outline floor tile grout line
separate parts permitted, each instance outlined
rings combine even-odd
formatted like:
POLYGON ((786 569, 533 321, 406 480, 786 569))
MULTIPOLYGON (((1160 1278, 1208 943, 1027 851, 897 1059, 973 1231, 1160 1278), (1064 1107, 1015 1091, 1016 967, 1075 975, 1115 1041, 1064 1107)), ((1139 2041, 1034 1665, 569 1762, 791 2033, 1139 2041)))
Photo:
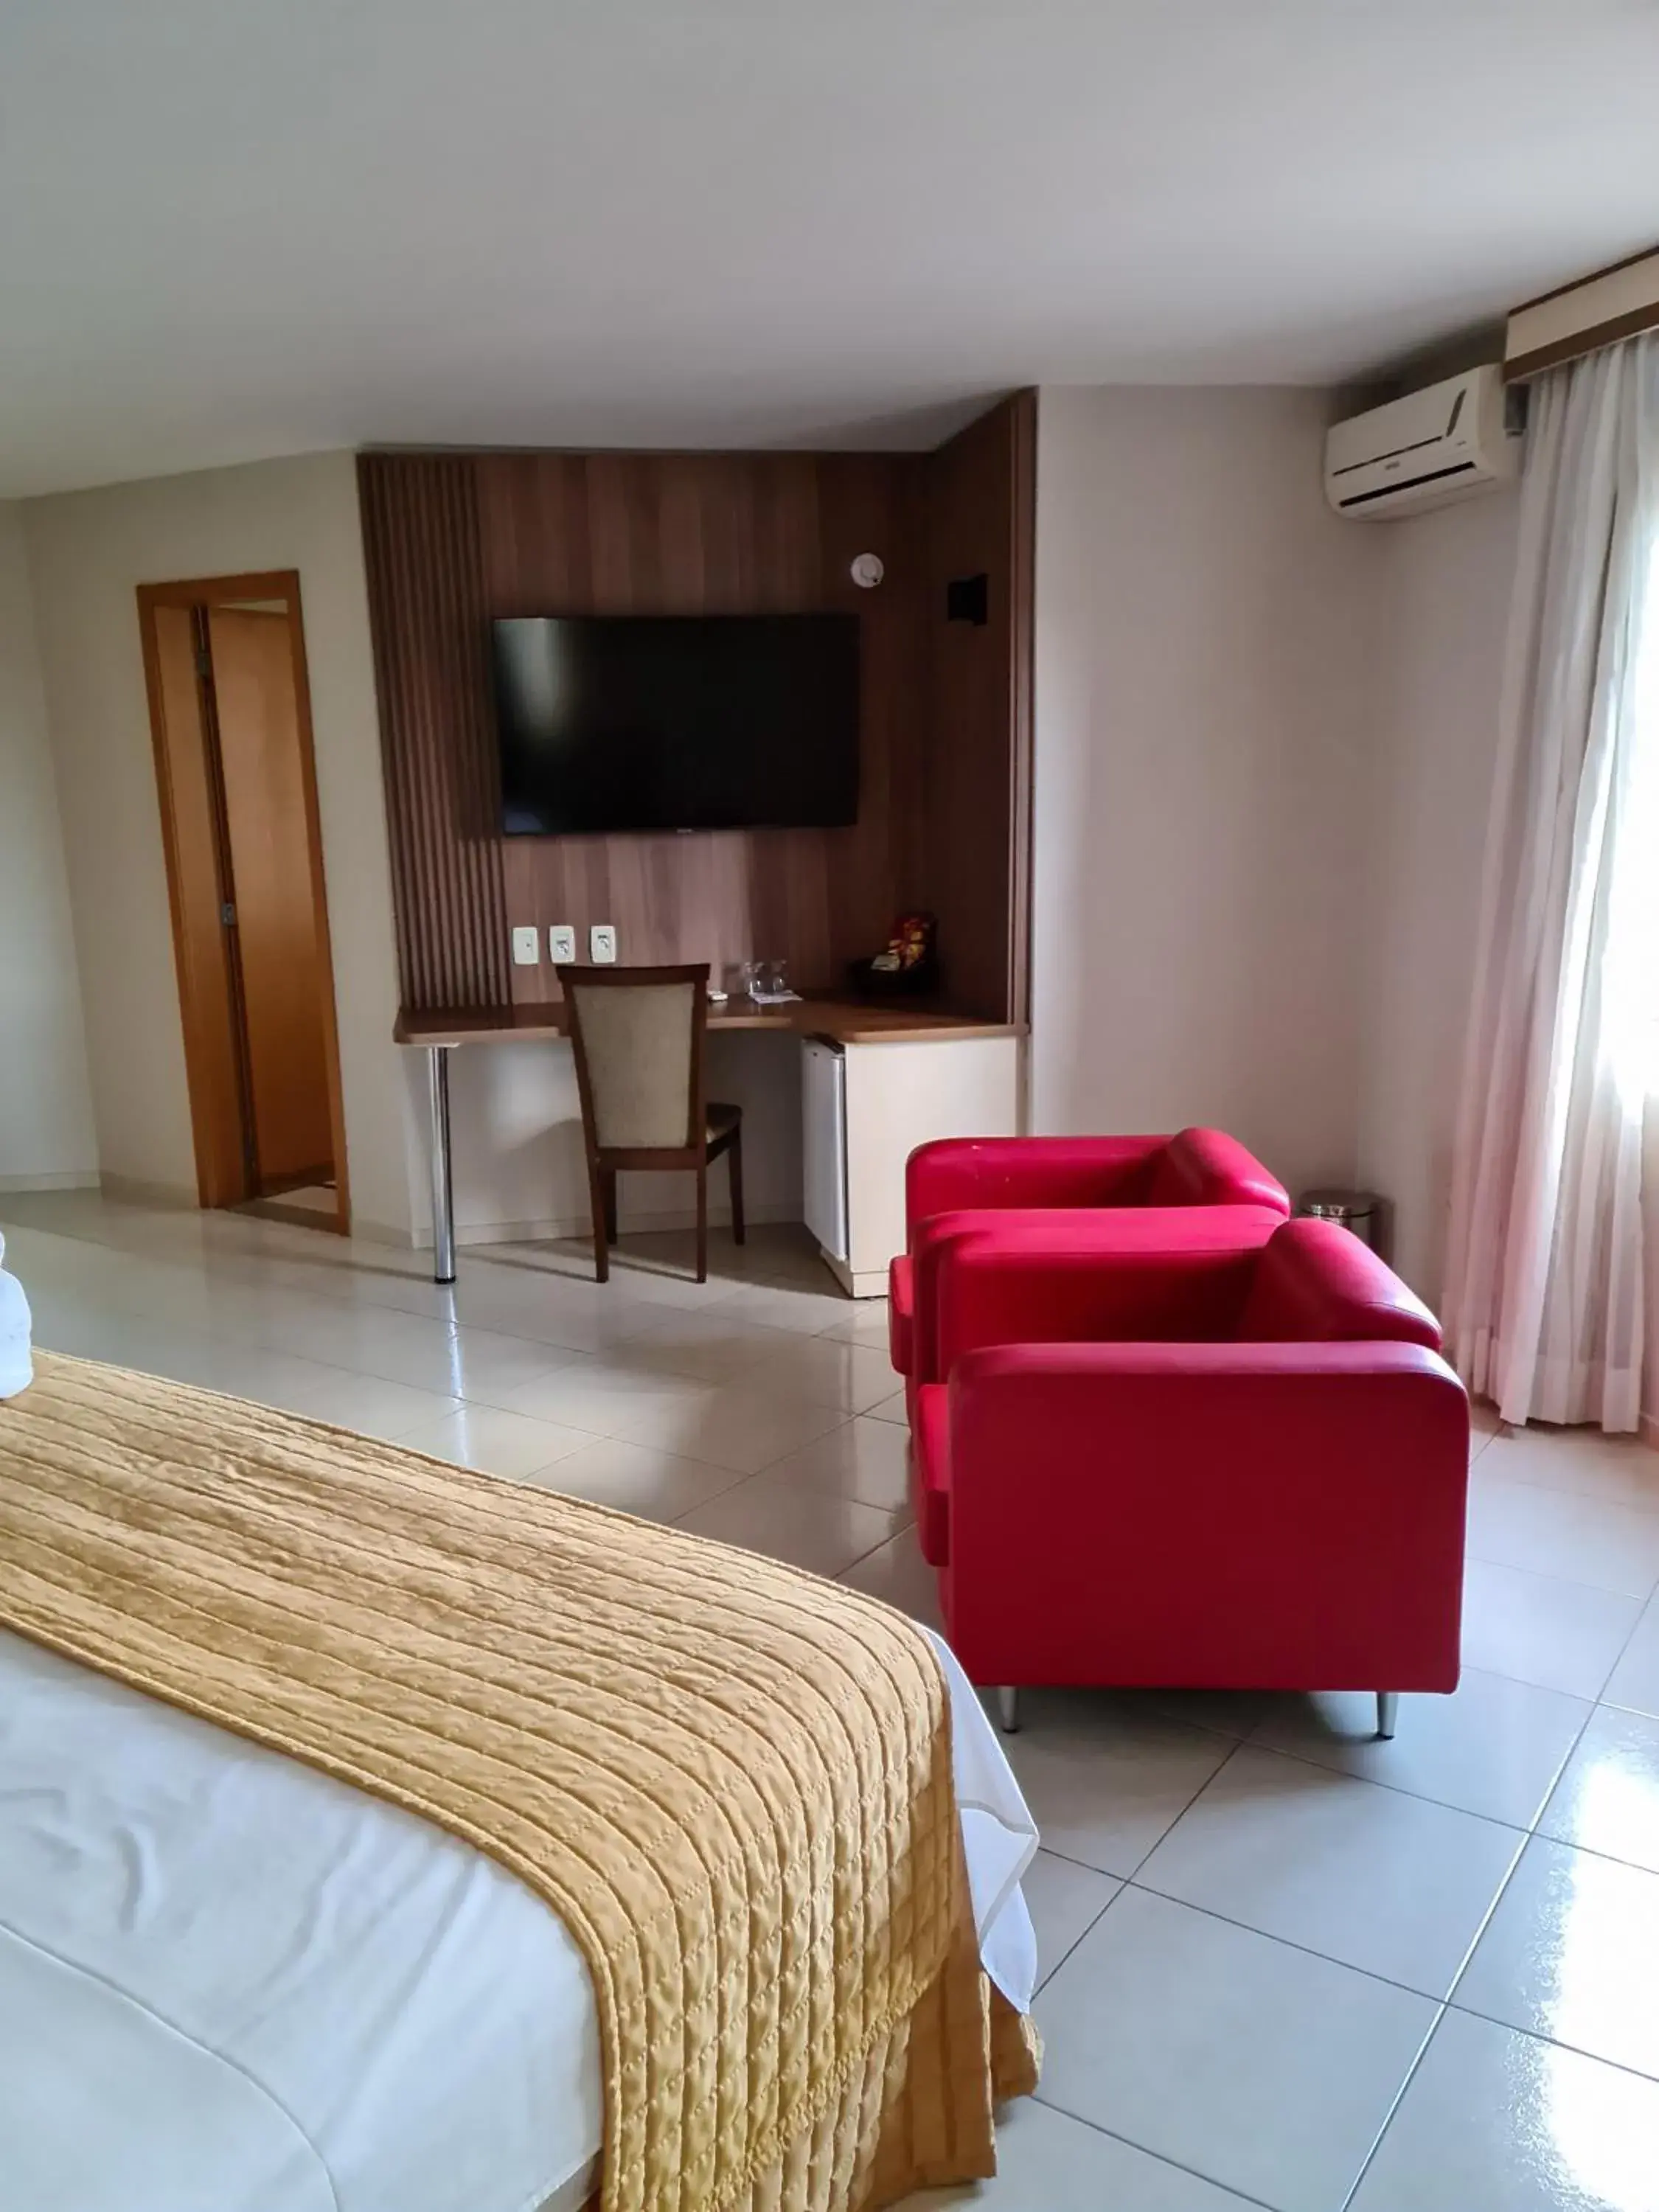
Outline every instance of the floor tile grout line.
MULTIPOLYGON (((1214 2177, 1116 2130, 1109 2129, 1043 2096, 1040 2087, 1032 2094, 1031 2101, 1056 2114, 1134 2151, 1165 2166, 1198 2180, 1234 2203, 1253 2208, 1255 2212, 1282 2212, 1282 2208, 1216 2180, 1214 2177)), ((1124 2208, 1124 2212, 1133 2212, 1133 2208, 1124 2208)))
POLYGON ((1538 1832, 1535 1820, 1541 1818, 1597 1707, 1594 1702, 1589 1701, 1589 1710, 1577 1726, 1570 1746, 1551 1780, 1534 1822, 1527 1826, 1440 1798, 1378 1776, 1357 1774, 1346 1768, 1330 1766, 1306 1752, 1249 1738, 1241 1740, 1240 1747, 1255 1750, 1296 1762, 1336 1779, 1365 1784, 1454 1814, 1522 1833, 1528 1838, 1538 1832))
POLYGON ((1087 1924, 1048 1970, 1042 1974, 1033 1992, 1033 2004, 1042 1990, 1103 1918, 1128 1885, 1120 1878, 1100 1875, 1101 1880, 1115 1880, 1118 1883, 1112 1894, 1092 1916, 1087 1924))
POLYGON ((1492 1480, 1514 1488, 1540 1492, 1552 1498, 1570 1498, 1591 1508, 1604 1507, 1650 1517, 1659 1516, 1659 1453, 1644 1447, 1631 1447, 1643 1451, 1654 1461, 1655 1495, 1650 1501, 1603 1496, 1599 1491, 1574 1488, 1527 1475, 1505 1473, 1491 1476, 1492 1480))
MULTIPOLYGON (((1608 1590, 1597 1584, 1583 1583, 1570 1577, 1547 1574, 1536 1569, 1514 1565, 1509 1562, 1485 1559, 1471 1553, 1466 1553, 1466 1560, 1472 1560, 1478 1565, 1496 1567, 1504 1572, 1524 1576, 1532 1580, 1552 1585, 1585 1591, 1594 1595, 1631 1598, 1632 1593, 1608 1590)), ((1632 1601, 1644 1606, 1651 1601, 1637 1599, 1632 1601)), ((1496 1668, 1486 1666, 1481 1671, 1498 1672, 1496 1668)), ((1532 1686, 1552 1687, 1555 1685, 1538 1684, 1532 1686)))
POLYGON ((1434 2016, 1386 2112, 1351 2187, 1342 2201, 1341 2212, 1349 2212, 1422 2064, 1442 2026, 1449 2008, 1447 2001, 1440 2001, 1434 2016))
MULTIPOLYGON (((1197 1904, 1188 1899, 1159 1890, 1135 1877, 1125 1881, 1124 1887, 1191 1911, 1338 1968, 1442 2008, 1450 2002, 1449 1996, 1439 1996, 1322 1951, 1307 1942, 1269 1931, 1208 1905, 1197 1904)), ((1503 1887, 1506 1887, 1510 1877, 1506 1875, 1503 1887)))
MULTIPOLYGON (((1504 1568, 1516 1572, 1536 1575, 1539 1578, 1553 1582, 1571 1582, 1571 1586, 1612 1596, 1630 1599, 1644 1607, 1659 1590, 1659 1574, 1645 1591, 1638 1592, 1605 1583, 1588 1583, 1565 1577, 1540 1575, 1538 1569, 1520 1565, 1513 1561, 1492 1558, 1470 1548, 1466 1553, 1466 1559, 1480 1565, 1504 1568)), ((1659 1516, 1654 1516, 1656 1528, 1659 1529, 1659 1516)))
POLYGON ((1515 1856, 1470 1942, 1443 2002, 1449 2007, 1468 1970, 1479 1945, 1485 1936, 1504 1897, 1512 1885, 1534 1838, 1534 1832, 1528 1832, 1521 1850, 1515 1856))
MULTIPOLYGON (((424 1285, 427 1279, 416 1271, 390 1270, 357 1263, 350 1249, 357 1240, 349 1240, 345 1260, 331 1256, 325 1263, 313 1254, 283 1242, 258 1239, 251 1248, 226 1244, 221 1248, 233 1256, 238 1271, 263 1262, 319 1267, 319 1280, 294 1289, 294 1295, 319 1298, 345 1310, 396 1313, 453 1329, 462 1327, 489 1328, 489 1323, 466 1322, 457 1311, 459 1285, 450 1295, 447 1315, 438 1316, 386 1303, 365 1293, 364 1278, 372 1291, 374 1275, 389 1272, 398 1282, 424 1285), (333 1277, 350 1277, 358 1294, 347 1296, 333 1277)), ((205 1247, 186 1259, 160 1255, 112 1242, 88 1229, 64 1227, 44 1228, 25 1222, 12 1224, 29 1234, 85 1245, 187 1277, 192 1259, 202 1272, 210 1273, 211 1252, 205 1247)), ((689 1307, 672 1299, 652 1298, 647 1291, 628 1284, 621 1286, 645 1306, 665 1314, 689 1310, 702 1314, 722 1306, 750 1289, 764 1288, 799 1291, 806 1295, 828 1295, 815 1286, 809 1291, 794 1275, 769 1273, 750 1278, 720 1279, 732 1285, 689 1307)), ((590 1279, 562 1268, 543 1270, 526 1268, 517 1270, 527 1279, 538 1279, 549 1284, 582 1284, 590 1279)), ((780 1335, 812 1339, 840 1326, 832 1320, 822 1331, 778 1330, 780 1335)), ((122 1308, 143 1319, 142 1308, 122 1308)), ((216 1336, 219 1334, 209 1322, 203 1333, 216 1336)), ((494 1334, 512 1335, 511 1330, 492 1330, 494 1334)), ((473 1266, 491 1264, 473 1257, 473 1266)), ((689 1280, 676 1274, 663 1279, 689 1280)), ((581 1346, 562 1346, 571 1351, 583 1351, 581 1346)), ((480 1246, 476 1254, 494 1249, 480 1246)), ((301 1237, 313 1233, 301 1228, 301 1237)), ((237 1287, 252 1287, 239 1281, 237 1287)))
POLYGON ((1124 1877, 1126 1883, 1133 1883, 1154 1853, 1172 1832, 1174 1829, 1231 1765, 1243 1746, 1236 1742, 1231 1749, 1191 1795, 1158 1838, 1142 1856, 1131 1875, 1124 1877))
MULTIPOLYGON (((1627 1650, 1631 1638, 1627 1638, 1598 1690, 1593 1692, 1579 1689, 1565 1689, 1559 1683, 1538 1681, 1531 1678, 1506 1673, 1501 1668, 1488 1662, 1482 1662, 1475 1671, 1489 1674, 1522 1686, 1577 1698, 1595 1707, 1607 1703, 1603 1692, 1627 1650)), ((1629 1633, 1632 1638, 1641 1626, 1642 1613, 1638 1615, 1629 1633)), ((1600 1595, 1612 1595, 1615 1593, 1598 1592, 1600 1595)), ((1556 1580, 1550 1577, 1536 1577, 1540 1579, 1556 1580)), ((1581 1588, 1590 1588, 1585 1585, 1571 1585, 1581 1588)), ((1513 1570, 1518 1572, 1530 1571, 1526 1570, 1513 1570)))
MULTIPOLYGON (((1659 1868, 1643 1861, 1626 1858, 1607 1850, 1535 1829, 1528 1840, 1552 1845, 1558 1849, 1581 1853, 1585 1856, 1637 1873, 1651 1875, 1659 1881, 1659 1868)), ((1620 1711, 1616 1707, 1596 1710, 1620 1711)))
POLYGON ((1341 2212, 1349 2212, 1414 2079, 1449 2014, 1455 2012, 1464 2018, 1477 2019, 1504 2032, 1520 2035, 1547 2050, 1563 2050, 1589 2059, 1592 2063, 1610 2066, 1634 2081, 1651 2084, 1659 2078, 1573 2045, 1565 2044, 1468 2007, 1457 2005, 1449 1998, 1441 2003, 1435 2020, 1392 2104, 1358 2176, 1341 2208, 1341 2212))
MULTIPOLYGON (((383 1439, 393 1443, 441 1419, 453 1419, 462 1409, 473 1408, 482 1412, 504 1413, 517 1418, 545 1420, 549 1425, 564 1427, 591 1440, 635 1443, 638 1440, 614 1429, 586 1429, 568 1416, 557 1420, 548 1415, 529 1415, 520 1408, 502 1404, 500 1398, 485 1398, 450 1391, 434 1391, 430 1383, 411 1383, 402 1376, 383 1375, 362 1366, 347 1365, 254 1338, 224 1339, 186 1326, 176 1332, 181 1338, 199 1340, 205 1346, 234 1341, 239 1350, 257 1352, 269 1358, 291 1360, 304 1366, 319 1368, 327 1376, 393 1389, 415 1390, 431 1397, 449 1401, 449 1410, 435 1414, 424 1408, 409 1427, 383 1439)), ((794 1401, 780 1393, 780 1402, 794 1402, 814 1413, 832 1413, 838 1416, 816 1437, 790 1446, 757 1468, 734 1471, 737 1480, 770 1472, 789 1458, 865 1417, 841 1407, 832 1407, 809 1400, 794 1401)), ((603 1362, 605 1355, 568 1349, 569 1357, 564 1364, 549 1368, 548 1375, 580 1371, 571 1364, 591 1360, 603 1362)), ((720 1462, 696 1459, 694 1455, 642 1444, 641 1449, 658 1449, 663 1455, 707 1467, 721 1467, 720 1462)), ((710 1382, 701 1385, 713 1395, 732 1384, 710 1382)), ((526 1387, 522 1382, 507 1386, 512 1391, 526 1387)), ((526 1378, 527 1383, 542 1380, 540 1376, 526 1378)), ((557 1459, 544 1463, 549 1467, 558 1464, 557 1459)), ((832 1494, 814 1489, 813 1495, 832 1494)), ((870 1510, 888 1510, 877 1505, 870 1510)), ((535 1340, 515 1340, 532 1343, 535 1340)))
POLYGON ((1581 2045, 1547 2036, 1466 2003, 1461 2004, 1448 1998, 1444 2009, 1464 2018, 1476 2020, 1506 2033, 1524 2036, 1547 2050, 1567 2051, 1597 2065, 1608 2067, 1633 2080, 1659 2087, 1659 2072, 1650 2073, 1625 2061, 1613 2059, 1581 2045))
POLYGON ((1124 1885, 1129 1881, 1129 1877, 1076 1857, 1073 1855, 1059 1850, 1042 1838, 1039 1834, 1038 1848, 1044 1855, 1061 1860, 1066 1864, 1124 1885))
POLYGON ((1643 1602, 1626 1638, 1620 1646, 1592 1703, 1598 1707, 1607 1702, 1604 1693, 1628 1654, 1632 1644, 1641 1629, 1653 1599, 1643 1602))
MULTIPOLYGON (((884 1549, 887 1545, 896 1540, 897 1537, 907 1531, 903 1528, 894 1530, 879 1542, 860 1554, 830 1579, 842 1581, 858 1566, 874 1556, 876 1553, 884 1549)), ((916 1620, 915 1626, 924 1627, 927 1625, 916 1620)), ((914 1528, 915 1522, 906 1523, 906 1528, 914 1528)), ((906 1616, 915 1620, 915 1616, 906 1616)))

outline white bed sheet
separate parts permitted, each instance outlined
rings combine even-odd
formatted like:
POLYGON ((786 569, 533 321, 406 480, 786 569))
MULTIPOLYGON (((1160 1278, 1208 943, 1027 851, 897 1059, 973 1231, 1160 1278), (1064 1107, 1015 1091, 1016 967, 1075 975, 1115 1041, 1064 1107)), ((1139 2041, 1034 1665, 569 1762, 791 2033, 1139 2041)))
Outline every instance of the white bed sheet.
MULTIPOLYGON (((556 1916, 495 1863, 422 1820, 0 1631, 0 2206, 36 2212, 524 2212, 580 2203, 594 2171, 603 2129, 597 2019, 585 1962, 556 1916)), ((952 1701, 957 1791, 977 1924, 988 1969, 1015 2003, 1028 2007, 1036 1975, 1035 1943, 1019 1885, 1036 1832, 975 1696, 941 1644, 952 1701)))

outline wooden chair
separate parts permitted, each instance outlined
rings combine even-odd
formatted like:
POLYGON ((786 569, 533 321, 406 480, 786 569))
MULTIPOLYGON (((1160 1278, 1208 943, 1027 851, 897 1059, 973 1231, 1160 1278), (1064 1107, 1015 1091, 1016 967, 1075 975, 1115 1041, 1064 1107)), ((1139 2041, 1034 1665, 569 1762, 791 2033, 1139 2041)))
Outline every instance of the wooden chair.
POLYGON ((617 1176, 619 1170, 690 1170, 696 1178, 696 1279, 707 1280, 708 1166, 723 1152, 728 1155, 734 1240, 744 1243, 740 1107, 706 1102, 704 1087, 708 965, 561 966, 556 970, 563 990, 578 1081, 592 1201, 597 1280, 608 1280, 610 1245, 617 1239, 617 1176))

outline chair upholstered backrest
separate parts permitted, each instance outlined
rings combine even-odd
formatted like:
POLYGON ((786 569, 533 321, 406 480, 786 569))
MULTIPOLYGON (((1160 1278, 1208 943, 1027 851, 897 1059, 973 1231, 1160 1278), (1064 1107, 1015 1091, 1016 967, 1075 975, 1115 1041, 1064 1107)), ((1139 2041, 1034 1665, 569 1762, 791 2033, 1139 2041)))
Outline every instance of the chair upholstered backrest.
POLYGON ((1265 1206, 1285 1218, 1290 1212, 1290 1200, 1285 1188, 1240 1143, 1222 1131, 1203 1127, 1188 1127, 1170 1139, 1158 1155, 1144 1202, 1152 1206, 1253 1205, 1265 1206))
POLYGON ((592 1142, 601 1151, 684 1148, 698 1143, 697 1024, 706 1010, 706 967, 662 980, 663 970, 644 970, 639 981, 627 981, 625 972, 600 982, 566 975, 565 989, 579 1032, 579 1047, 585 1062, 592 1142))

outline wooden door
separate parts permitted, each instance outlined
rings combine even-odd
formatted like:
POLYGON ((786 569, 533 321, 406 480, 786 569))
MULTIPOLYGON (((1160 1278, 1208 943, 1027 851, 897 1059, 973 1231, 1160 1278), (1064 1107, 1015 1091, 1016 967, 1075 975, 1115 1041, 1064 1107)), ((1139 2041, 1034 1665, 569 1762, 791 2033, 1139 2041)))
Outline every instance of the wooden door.
POLYGON ((214 605, 206 615, 239 954, 254 1161, 260 1193, 329 1178, 333 1172, 331 1108, 324 1011, 329 986, 313 894, 301 742, 288 613, 214 605))
POLYGON ((348 1234, 350 1219, 343 1111, 299 579, 292 570, 139 586, 137 599, 173 930, 200 1203, 225 1207, 319 1179, 333 1183, 333 1211, 303 1217, 348 1234))
POLYGON ((234 945, 222 919, 229 892, 228 860, 210 719, 203 683, 198 611, 186 605, 157 605, 147 638, 165 848, 172 892, 185 1048, 191 1077, 193 1129, 202 1203, 212 1206, 233 1204, 248 1196, 252 1155, 246 1139, 246 1112, 234 945))

